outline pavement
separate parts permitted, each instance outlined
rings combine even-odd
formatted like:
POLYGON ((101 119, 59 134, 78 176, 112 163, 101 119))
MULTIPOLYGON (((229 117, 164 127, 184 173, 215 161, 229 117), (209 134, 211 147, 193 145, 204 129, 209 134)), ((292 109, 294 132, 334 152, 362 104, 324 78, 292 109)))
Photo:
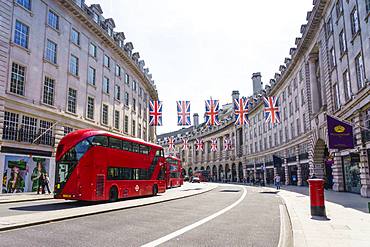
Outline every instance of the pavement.
POLYGON ((36 192, 26 192, 24 193, 16 193, 4 194, 0 194, 0 204, 7 203, 11 203, 28 201, 43 200, 53 199, 53 194, 36 194, 36 192))
MULTIPOLYGON (((310 210, 310 206, 309 191, 308 187, 284 186, 277 194, 282 197, 285 202, 290 217, 293 234, 293 246, 298 247, 317 247, 322 246, 329 247, 333 246, 338 247, 346 246, 361 247, 370 247, 370 213, 368 213, 367 204, 370 200, 370 198, 363 198, 359 195, 345 192, 337 192, 329 190, 325 190, 325 203, 327 219, 320 217, 311 217, 310 210)), ((269 187, 263 187, 270 191, 277 191, 269 187)))
MULTIPOLYGON (((112 203, 103 203, 81 206, 81 203, 75 202, 76 207, 64 207, 64 208, 44 210, 38 211, 30 210, 28 211, 33 211, 27 214, 22 214, 0 217, 0 231, 8 230, 22 227, 35 225, 53 221, 57 221, 101 213, 130 208, 153 204, 187 197, 207 192, 212 190, 219 185, 213 184, 206 184, 208 183, 194 184, 186 183, 181 187, 172 189, 153 197, 145 197, 120 201, 112 203)), ((34 195, 28 195, 30 199, 34 197, 34 195)), ((61 200, 53 200, 56 204, 61 200)), ((25 199, 27 195, 23 197, 19 199, 25 199)), ((11 207, 12 211, 17 207, 11 207)))

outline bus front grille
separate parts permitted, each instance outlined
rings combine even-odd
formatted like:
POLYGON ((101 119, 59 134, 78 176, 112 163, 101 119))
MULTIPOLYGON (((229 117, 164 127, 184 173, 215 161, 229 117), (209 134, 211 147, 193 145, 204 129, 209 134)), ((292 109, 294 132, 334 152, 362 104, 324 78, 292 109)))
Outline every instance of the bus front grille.
POLYGON ((104 192, 104 175, 100 175, 102 174, 98 175, 97 174, 96 181, 96 195, 99 196, 103 196, 104 192))

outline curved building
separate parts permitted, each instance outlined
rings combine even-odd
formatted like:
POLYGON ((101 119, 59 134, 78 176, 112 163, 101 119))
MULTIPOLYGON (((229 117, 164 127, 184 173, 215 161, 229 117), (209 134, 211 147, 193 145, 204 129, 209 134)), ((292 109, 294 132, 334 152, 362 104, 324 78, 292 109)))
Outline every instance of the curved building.
MULTIPOLYGON (((166 146, 166 137, 174 136, 177 142, 176 151, 181 157, 188 173, 200 169, 208 170, 211 178, 218 181, 254 181, 263 180, 267 183, 272 183, 275 175, 280 174, 284 183, 288 185, 307 185, 307 179, 313 174, 326 179, 326 187, 339 191, 347 191, 360 194, 365 197, 370 197, 370 130, 370 27, 369 23, 370 9, 370 1, 346 1, 314 0, 312 10, 307 13, 307 23, 301 26, 301 37, 296 38, 294 47, 290 49, 289 55, 269 83, 262 90, 260 73, 254 73, 252 78, 253 86, 253 97, 257 99, 249 112, 250 126, 236 127, 232 118, 231 104, 223 107, 222 125, 215 127, 208 127, 203 124, 178 131, 158 136, 159 143, 166 146), (355 148, 341 150, 328 148, 327 125, 326 118, 327 114, 353 124, 355 148), (265 124, 263 117, 263 106, 261 95, 275 96, 279 98, 282 122, 275 125, 265 124), (205 140, 205 147, 203 152, 195 150, 194 145, 196 138, 205 140), (210 152, 210 143, 213 138, 218 138, 218 148, 216 152, 210 152), (233 141, 231 150, 225 151, 223 146, 224 140, 229 138, 233 141), (190 149, 181 151, 183 137, 189 138, 190 149)), ((238 93, 234 91, 233 98, 239 97, 238 93)))

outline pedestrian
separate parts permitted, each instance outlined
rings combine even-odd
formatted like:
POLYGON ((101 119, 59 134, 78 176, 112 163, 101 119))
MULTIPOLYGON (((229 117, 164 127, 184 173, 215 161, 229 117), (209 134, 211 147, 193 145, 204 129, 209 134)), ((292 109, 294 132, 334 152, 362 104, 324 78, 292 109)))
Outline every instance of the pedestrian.
POLYGON ((45 194, 44 179, 44 173, 41 173, 38 179, 38 183, 37 194, 41 194, 40 193, 41 190, 42 194, 45 194))
POLYGON ((311 177, 311 179, 316 179, 317 178, 314 172, 311 177))
POLYGON ((280 182, 281 178, 280 178, 279 174, 277 174, 274 179, 274 182, 277 190, 280 190, 280 182))
POLYGON ((51 192, 49 187, 49 183, 50 181, 47 173, 44 173, 44 177, 43 190, 44 194, 45 192, 45 186, 49 194, 51 194, 51 192))

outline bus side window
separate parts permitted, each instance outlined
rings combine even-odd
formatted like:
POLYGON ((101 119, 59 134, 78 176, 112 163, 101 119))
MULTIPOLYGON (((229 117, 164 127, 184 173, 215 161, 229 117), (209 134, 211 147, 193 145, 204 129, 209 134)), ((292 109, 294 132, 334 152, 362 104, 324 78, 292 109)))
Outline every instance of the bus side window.
POLYGON ((108 146, 108 137, 106 136, 94 136, 92 139, 92 145, 97 146, 109 147, 108 146))
POLYGON ((139 153, 139 144, 135 143, 132 143, 133 151, 133 152, 138 153, 139 153))
POLYGON ((122 142, 122 148, 123 150, 132 152, 132 143, 131 142, 123 141, 122 142))
POLYGON ((150 148, 149 147, 144 145, 140 145, 140 153, 143 154, 148 155, 150 151, 150 148))
POLYGON ((159 149, 161 150, 157 150, 155 156, 158 157, 164 157, 164 153, 163 149, 159 149))
POLYGON ((122 147, 122 141, 119 139, 114 138, 110 137, 109 140, 109 146, 110 148, 121 149, 122 147))

